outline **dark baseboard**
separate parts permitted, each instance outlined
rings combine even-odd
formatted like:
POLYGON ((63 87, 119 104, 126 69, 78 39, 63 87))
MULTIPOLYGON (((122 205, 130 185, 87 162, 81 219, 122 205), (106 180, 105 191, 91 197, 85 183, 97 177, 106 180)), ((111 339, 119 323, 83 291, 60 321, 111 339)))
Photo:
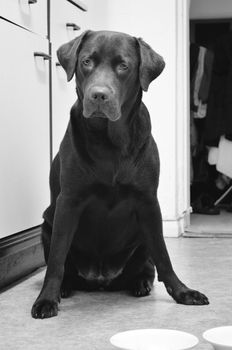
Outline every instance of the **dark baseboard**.
POLYGON ((24 277, 38 268, 45 265, 42 245, 41 240, 41 230, 40 226, 38 226, 22 232, 0 239, 0 289, 4 288, 24 277))

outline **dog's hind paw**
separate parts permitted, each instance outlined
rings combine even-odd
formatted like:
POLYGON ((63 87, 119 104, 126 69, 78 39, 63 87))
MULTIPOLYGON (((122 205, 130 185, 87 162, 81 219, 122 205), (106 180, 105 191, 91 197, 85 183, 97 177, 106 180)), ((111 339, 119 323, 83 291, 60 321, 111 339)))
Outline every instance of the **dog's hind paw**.
POLYGON ((61 298, 67 298, 71 295, 72 291, 72 288, 67 286, 62 286, 60 292, 61 298))
POLYGON ((145 279, 138 279, 137 282, 136 280, 132 289, 132 294, 136 297, 141 297, 148 296, 150 293, 152 288, 152 284, 149 280, 145 279))
POLYGON ((56 301, 46 300, 37 300, 32 307, 31 314, 33 318, 39 318, 41 319, 53 317, 57 315, 58 313, 58 304, 56 301))

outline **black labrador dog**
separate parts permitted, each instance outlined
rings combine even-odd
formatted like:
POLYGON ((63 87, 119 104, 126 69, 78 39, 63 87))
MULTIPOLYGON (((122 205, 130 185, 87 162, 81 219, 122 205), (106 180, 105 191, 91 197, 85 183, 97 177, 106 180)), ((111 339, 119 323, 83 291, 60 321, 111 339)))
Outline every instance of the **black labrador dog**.
POLYGON ((32 317, 37 318, 47 318, 57 315, 60 298, 69 296, 72 290, 78 289, 91 290, 99 289, 110 290, 128 290, 138 298, 150 294, 154 279, 154 266, 157 270, 159 281, 163 281, 169 294, 174 298, 177 303, 202 305, 208 303, 207 297, 199 292, 188 288, 178 278, 174 271, 163 239, 161 214, 157 197, 157 190, 159 175, 159 158, 157 148, 151 133, 150 115, 142 101, 142 90, 147 91, 149 85, 164 69, 164 60, 142 40, 122 33, 103 31, 86 31, 82 35, 60 47, 57 53, 59 61, 67 74, 68 82, 75 74, 78 99, 72 108, 69 124, 58 153, 52 164, 50 176, 51 203, 43 215, 42 235, 47 271, 42 289, 32 308, 32 317))

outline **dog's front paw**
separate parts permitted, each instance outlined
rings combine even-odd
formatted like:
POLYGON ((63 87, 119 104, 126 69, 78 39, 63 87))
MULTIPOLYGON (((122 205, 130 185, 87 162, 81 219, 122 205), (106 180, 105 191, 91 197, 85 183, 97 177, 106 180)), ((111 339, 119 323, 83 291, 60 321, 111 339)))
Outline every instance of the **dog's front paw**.
POLYGON ((140 279, 136 280, 132 289, 132 294, 137 297, 141 297, 146 296, 150 294, 152 288, 152 284, 149 280, 145 279, 140 279))
POLYGON ((174 298, 177 303, 188 305, 208 305, 209 303, 209 301, 207 297, 203 294, 198 291, 190 289, 186 287, 176 290, 178 291, 172 290, 172 288, 171 287, 167 287, 167 290, 170 295, 174 298))
POLYGON ((43 299, 35 302, 32 307, 31 314, 33 318, 39 318, 41 319, 53 317, 57 315, 58 313, 58 304, 56 301, 48 300, 43 300, 43 299))

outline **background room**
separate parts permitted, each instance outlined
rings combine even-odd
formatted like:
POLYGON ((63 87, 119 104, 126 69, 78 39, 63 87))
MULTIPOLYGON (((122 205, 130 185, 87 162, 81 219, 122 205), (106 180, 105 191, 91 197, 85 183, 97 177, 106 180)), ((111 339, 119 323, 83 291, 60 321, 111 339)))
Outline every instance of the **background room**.
POLYGON ((219 4, 215 1, 192 1, 190 8, 190 141, 191 145, 190 166, 191 171, 190 180, 191 205, 194 213, 191 217, 191 226, 186 228, 186 235, 193 236, 197 235, 210 236, 214 235, 223 236, 231 235, 232 219, 231 211, 232 193, 231 179, 232 171, 231 154, 232 150, 231 133, 232 129, 231 118, 230 88, 232 79, 231 74, 231 22, 232 6, 229 0, 219 4))

